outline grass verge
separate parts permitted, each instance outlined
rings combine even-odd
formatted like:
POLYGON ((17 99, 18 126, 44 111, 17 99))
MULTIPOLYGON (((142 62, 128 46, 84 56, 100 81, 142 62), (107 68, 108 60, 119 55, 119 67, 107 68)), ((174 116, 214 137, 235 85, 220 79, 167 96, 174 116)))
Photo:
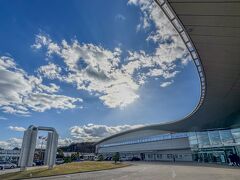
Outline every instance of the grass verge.
POLYGON ((121 163, 113 164, 115 163, 105 162, 93 162, 89 161, 91 162, 77 162, 64 164, 56 166, 52 169, 50 170, 46 168, 41 168, 29 170, 22 172, 7 173, 7 174, 0 175, 0 179, 3 180, 10 180, 23 179, 41 177, 54 176, 59 175, 63 175, 77 173, 93 171, 97 171, 102 170, 112 169, 129 166, 128 164, 121 163))

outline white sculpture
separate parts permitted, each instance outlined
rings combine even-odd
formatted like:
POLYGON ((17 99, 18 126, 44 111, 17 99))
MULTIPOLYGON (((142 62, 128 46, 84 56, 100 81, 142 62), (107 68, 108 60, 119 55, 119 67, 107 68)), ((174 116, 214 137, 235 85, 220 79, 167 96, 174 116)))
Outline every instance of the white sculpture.
POLYGON ((50 127, 40 127, 42 126, 36 127, 32 125, 24 132, 24 135, 22 145, 19 162, 20 170, 21 171, 27 170, 26 169, 26 167, 30 167, 33 165, 33 161, 36 144, 37 136, 38 131, 41 130, 45 131, 49 131, 48 133, 47 144, 44 159, 44 165, 47 165, 49 169, 53 168, 53 167, 55 164, 57 150, 58 140, 58 135, 55 129, 50 127))

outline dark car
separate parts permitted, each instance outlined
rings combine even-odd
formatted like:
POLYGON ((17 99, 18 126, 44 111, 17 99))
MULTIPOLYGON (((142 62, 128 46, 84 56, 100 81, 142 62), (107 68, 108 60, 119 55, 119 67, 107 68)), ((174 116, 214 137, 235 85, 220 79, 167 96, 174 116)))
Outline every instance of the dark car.
POLYGON ((142 160, 138 157, 134 157, 130 160, 133 161, 139 161, 142 160))
POLYGON ((103 160, 107 161, 111 161, 112 159, 112 157, 107 157, 103 160))
POLYGON ((35 166, 40 166, 44 165, 44 161, 42 160, 38 160, 33 162, 37 165, 35 166))

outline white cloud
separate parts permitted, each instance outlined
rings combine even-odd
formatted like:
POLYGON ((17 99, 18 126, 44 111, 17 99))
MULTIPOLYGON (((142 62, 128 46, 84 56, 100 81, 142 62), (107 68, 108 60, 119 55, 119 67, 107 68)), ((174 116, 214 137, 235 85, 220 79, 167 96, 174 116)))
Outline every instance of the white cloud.
POLYGON ((71 138, 59 138, 58 140, 58 144, 59 148, 61 146, 67 146, 74 142, 71 138))
POLYGON ((21 148, 22 143, 22 139, 18 138, 11 138, 5 141, 0 141, 0 148, 7 149, 12 149, 16 147, 21 148))
POLYGON ((43 81, 41 77, 37 77, 29 75, 22 69, 18 67, 12 58, 4 56, 3 55, 0 59, 0 108, 3 112, 13 114, 25 115, 25 116, 29 115, 31 110, 36 111, 42 112, 46 110, 54 108, 57 109, 63 109, 76 108, 76 103, 83 101, 79 98, 75 98, 62 95, 53 94, 59 90, 59 86, 52 83, 48 85, 43 84, 43 81))
POLYGON ((48 63, 50 64, 42 66, 38 69, 38 72, 44 77, 46 77, 50 79, 60 78, 59 75, 61 72, 61 67, 58 66, 52 63, 48 63))
POLYGON ((149 32, 149 34, 146 40, 148 41, 152 41, 158 45, 156 49, 155 55, 160 59, 161 59, 161 62, 169 62, 167 63, 173 62, 177 60, 180 60, 184 64, 191 60, 187 49, 180 37, 168 19, 159 7, 154 1, 155 0, 129 0, 128 3, 130 5, 134 5, 140 8, 142 15, 140 19, 142 19, 139 27, 140 27, 145 30, 150 26, 151 26, 155 29, 154 30, 149 32))
POLYGON ((40 67, 38 72, 44 77, 48 77, 50 79, 57 79, 74 85, 79 90, 84 90, 88 92, 92 95, 96 95, 108 108, 123 108, 140 98, 139 90, 149 78, 156 78, 173 79, 180 71, 176 64, 186 65, 190 58, 188 51, 178 34, 162 11, 154 1, 142 0, 130 0, 127 4, 138 6, 142 14, 140 26, 140 30, 144 29, 147 34, 146 43, 152 41, 157 47, 151 52, 147 53, 143 50, 135 51, 128 51, 127 55, 122 59, 123 54, 121 48, 107 49, 99 45, 80 43, 75 39, 70 43, 63 39, 60 43, 56 43, 48 36, 40 34, 36 36, 36 42, 32 47, 37 49, 41 48, 45 48, 48 57, 52 57, 53 54, 58 56, 64 61, 64 66, 61 70, 58 65, 51 63, 45 66, 40 67))
POLYGON ((13 126, 9 126, 8 128, 13 131, 15 131, 22 132, 26 130, 24 127, 13 126))
POLYGON ((121 14, 117 14, 115 17, 116 20, 121 20, 122 21, 126 20, 126 17, 125 16, 121 14))
POLYGON ((165 87, 169 86, 174 82, 172 81, 167 81, 169 82, 164 82, 159 85, 164 88, 165 87))
POLYGON ((6 117, 0 116, 0 120, 7 120, 7 118, 6 117))
POLYGON ((82 99, 69 97, 62 95, 49 94, 43 93, 31 93, 24 101, 24 103, 28 104, 28 107, 35 111, 42 112, 46 110, 54 108, 57 109, 72 109, 76 107, 75 102, 82 102, 82 99))
MULTIPOLYGON (((21 148, 22 144, 22 138, 15 138, 15 137, 4 141, 0 141, 0 148, 7 149, 12 149, 16 147, 21 148)), ((60 146, 67 145, 71 144, 72 140, 68 138, 63 139, 59 138, 59 143, 58 145, 60 146)), ((46 148, 46 145, 47 141, 43 141, 43 144, 42 141, 37 138, 36 147, 37 148, 44 148, 42 149, 46 148)))
MULTIPOLYGON (((78 90, 85 90, 92 94, 100 94, 99 98, 103 101, 103 103, 109 107, 113 108, 118 107, 124 107, 132 102, 140 96, 137 93, 139 86, 132 78, 132 77, 125 72, 121 71, 118 67, 120 66, 120 58, 121 50, 118 48, 116 48, 112 51, 105 49, 100 46, 96 46, 92 44, 79 44, 76 39, 70 46, 64 39, 61 44, 62 45, 58 45, 59 49, 58 52, 50 48, 52 47, 47 46, 49 56, 54 53, 62 57, 67 69, 66 75, 61 74, 59 73, 54 75, 54 78, 71 83, 76 85, 78 90)), ((41 71, 44 75, 42 76, 50 76, 41 69, 46 69, 46 66, 43 67, 40 67, 41 71)), ((47 41, 52 42, 52 39, 47 41)), ((53 76, 48 77, 52 78, 53 76)))
POLYGON ((96 141, 114 134, 116 134, 120 132, 132 129, 143 126, 144 125, 124 125, 112 126, 102 125, 90 124, 86 124, 88 125, 78 126, 74 126, 70 128, 70 133, 74 141, 96 141))

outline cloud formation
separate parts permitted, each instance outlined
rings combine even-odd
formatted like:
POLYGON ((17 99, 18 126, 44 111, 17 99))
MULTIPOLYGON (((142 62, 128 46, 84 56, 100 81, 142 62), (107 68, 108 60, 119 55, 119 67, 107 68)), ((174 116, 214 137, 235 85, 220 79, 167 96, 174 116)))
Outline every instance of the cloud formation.
POLYGON ((143 30, 147 33, 146 43, 154 43, 155 47, 152 51, 147 53, 143 50, 122 52, 120 48, 107 49, 100 45, 82 43, 75 39, 69 42, 63 39, 60 43, 54 42, 48 35, 38 34, 36 37, 35 44, 31 46, 36 49, 44 48, 49 59, 54 55, 60 57, 64 63, 64 67, 60 67, 56 64, 50 63, 39 68, 38 72, 40 76, 52 79, 57 79, 74 85, 79 90, 83 90, 88 92, 92 95, 96 95, 108 108, 123 108, 137 100, 140 97, 139 90, 150 78, 160 78, 164 81, 168 78, 173 83, 172 79, 181 71, 177 64, 184 66, 191 60, 187 49, 178 34, 162 11, 154 1, 138 0, 129 0, 128 5, 133 5, 139 8, 141 13, 140 22, 138 26, 139 30, 143 30))
POLYGON ((13 131, 15 131, 22 132, 26 130, 24 127, 13 126, 9 126, 8 128, 13 131))
POLYGON ((3 112, 13 114, 25 115, 29 115, 31 111, 35 111, 42 112, 46 110, 54 108, 55 109, 70 109, 76 107, 75 103, 83 101, 79 98, 75 98, 62 95, 54 94, 58 92, 59 88, 56 84, 51 83, 48 85, 43 84, 43 81, 41 77, 32 76, 27 74, 23 69, 19 68, 12 58, 4 56, 0 57, 0 78, 1 76, 0 85, 0 108, 3 112))
POLYGON ((22 139, 18 138, 11 138, 5 141, 0 141, 0 148, 7 149, 12 149, 16 147, 21 148, 22 143, 22 139))
MULTIPOLYGON (((11 138, 5 141, 0 141, 0 148, 5 149, 12 149, 16 147, 21 148, 22 144, 22 138, 11 138)), ((58 146, 65 146, 69 145, 74 142, 72 139, 68 138, 59 138, 58 142, 58 146)), ((39 139, 37 139, 36 148, 46 148, 46 141, 42 143, 39 139)))
POLYGON ((7 120, 7 118, 6 117, 0 116, 0 120, 7 120))
POLYGON ((120 132, 136 128, 143 126, 144 125, 124 125, 112 126, 102 125, 90 124, 86 124, 88 125, 78 126, 74 126, 70 128, 70 133, 72 137, 73 140, 78 142, 79 141, 97 141, 104 138, 120 132))
POLYGON ((169 81, 161 83, 160 86, 164 88, 165 87, 169 86, 173 83, 173 79, 172 81, 169 81))
POLYGON ((116 20, 121 20, 122 21, 126 20, 126 17, 125 16, 121 14, 117 14, 115 17, 116 20))
MULTIPOLYGON (((133 125, 126 125, 128 124, 123 125, 111 126, 104 125, 90 124, 86 124, 88 125, 78 126, 74 126, 70 128, 69 127, 70 137, 65 138, 61 138, 61 136, 58 141, 58 146, 65 146, 69 145, 74 142, 88 142, 97 141, 109 136, 125 131, 136 128, 144 126, 143 124, 133 125)), ((21 148, 22 142, 22 138, 11 138, 5 141, 0 141, 0 148, 7 149, 12 149, 15 147, 21 148)), ((44 141, 43 145, 41 140, 37 139, 36 147, 39 148, 42 146, 42 148, 46 148, 46 141, 44 141)), ((24 131, 25 129, 26 128, 14 126, 9 126, 9 129, 16 131, 24 131)))
POLYGON ((59 138, 58 143, 58 147, 65 146, 67 146, 74 142, 71 138, 59 138))

